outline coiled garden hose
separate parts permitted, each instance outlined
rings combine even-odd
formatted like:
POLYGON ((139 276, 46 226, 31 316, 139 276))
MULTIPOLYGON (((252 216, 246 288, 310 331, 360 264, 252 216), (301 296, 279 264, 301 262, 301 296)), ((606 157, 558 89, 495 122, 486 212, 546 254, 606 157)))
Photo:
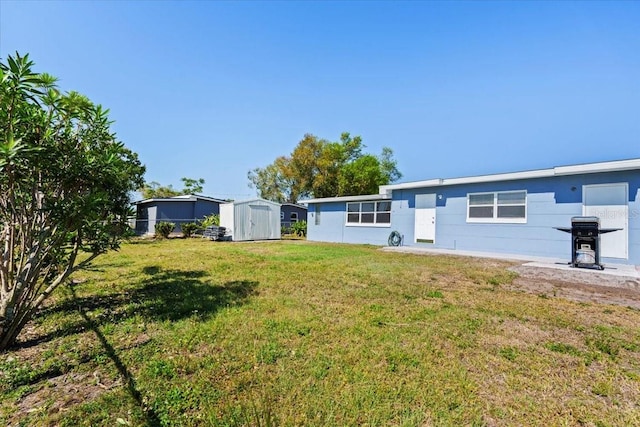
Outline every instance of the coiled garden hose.
POLYGON ((392 231, 389 236, 388 241, 389 246, 400 246, 402 242, 402 235, 397 231, 392 231))

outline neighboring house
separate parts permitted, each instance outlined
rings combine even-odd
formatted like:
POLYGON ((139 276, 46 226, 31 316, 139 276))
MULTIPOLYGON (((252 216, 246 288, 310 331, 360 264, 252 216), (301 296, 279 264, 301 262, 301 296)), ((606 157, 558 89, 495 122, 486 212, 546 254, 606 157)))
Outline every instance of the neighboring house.
POLYGON ((571 217, 584 215, 599 216, 601 228, 619 228, 623 230, 601 235, 601 256, 603 262, 640 264, 640 159, 626 160, 558 167, 529 171, 447 179, 437 179, 380 186, 379 194, 315 199, 303 201, 309 207, 308 240, 386 245, 391 232, 396 230, 403 236, 402 243, 407 246, 426 247, 551 257, 571 260, 571 236, 553 227, 571 227, 571 217))
POLYGON ((252 200, 237 201, 225 204, 220 206, 220 226, 225 227, 228 235, 230 235, 232 240, 238 241, 280 239, 281 235, 280 216, 280 204, 262 199, 250 199, 252 200))
POLYGON ((179 233, 181 230, 181 224, 198 221, 209 215, 220 213, 220 205, 226 203, 224 200, 198 195, 182 195, 168 198, 154 198, 142 200, 135 202, 136 208, 136 225, 135 230, 137 235, 154 234, 156 223, 163 221, 176 223, 174 233, 179 233))
POLYGON ((281 205, 280 219, 281 223, 281 228, 284 230, 288 229, 292 224, 301 221, 307 221, 307 207, 301 205, 290 203, 285 203, 281 205))

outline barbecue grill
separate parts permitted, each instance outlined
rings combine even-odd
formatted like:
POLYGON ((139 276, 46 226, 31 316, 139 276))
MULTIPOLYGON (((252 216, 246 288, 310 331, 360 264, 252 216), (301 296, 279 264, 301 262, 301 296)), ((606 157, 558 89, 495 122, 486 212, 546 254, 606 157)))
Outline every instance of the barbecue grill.
POLYGON ((572 259, 570 263, 573 267, 584 268, 592 268, 600 270, 604 270, 604 266, 600 263, 600 235, 603 234, 620 230, 620 228, 600 228, 600 218, 593 216, 577 216, 571 218, 571 227, 554 227, 558 230, 572 234, 571 244, 572 246, 572 259))

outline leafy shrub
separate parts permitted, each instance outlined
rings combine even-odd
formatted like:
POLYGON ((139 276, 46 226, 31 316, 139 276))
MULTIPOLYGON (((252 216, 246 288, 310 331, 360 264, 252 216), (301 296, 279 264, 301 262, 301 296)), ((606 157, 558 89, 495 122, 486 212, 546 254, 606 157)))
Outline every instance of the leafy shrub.
POLYGON ((181 225, 181 229, 184 237, 189 238, 187 237, 191 237, 194 232, 199 229, 199 226, 195 223, 185 223, 181 225))
POLYGON ((292 223, 290 227, 290 229, 291 233, 295 234, 298 236, 306 236, 307 230, 307 222, 305 221, 297 221, 299 222, 292 223))
POLYGON ((199 222, 199 227, 203 229, 210 226, 219 226, 220 224, 220 218, 218 214, 212 214, 207 216, 206 216, 201 220, 199 222))
POLYGON ((164 222, 158 222, 155 226, 155 234, 157 237, 168 238, 169 234, 175 229, 175 223, 170 222, 166 222, 162 221, 164 222))

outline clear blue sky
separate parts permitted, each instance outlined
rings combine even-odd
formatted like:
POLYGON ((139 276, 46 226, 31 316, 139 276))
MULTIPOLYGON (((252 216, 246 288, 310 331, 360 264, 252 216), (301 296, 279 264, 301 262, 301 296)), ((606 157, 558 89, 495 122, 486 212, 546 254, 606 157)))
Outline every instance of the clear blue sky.
POLYGON ((343 130, 362 137, 367 151, 378 155, 384 145, 392 148, 404 181, 515 171, 560 165, 640 157, 640 2, 370 2, 44 1, 0 0, 0 58, 16 51, 30 54, 37 68, 59 77, 62 90, 76 90, 110 109, 115 131, 125 144, 138 153, 147 167, 146 179, 181 188, 180 177, 205 178, 205 195, 242 199, 256 195, 248 186, 247 171, 270 164, 277 156, 289 154, 306 132, 335 141, 343 130))

